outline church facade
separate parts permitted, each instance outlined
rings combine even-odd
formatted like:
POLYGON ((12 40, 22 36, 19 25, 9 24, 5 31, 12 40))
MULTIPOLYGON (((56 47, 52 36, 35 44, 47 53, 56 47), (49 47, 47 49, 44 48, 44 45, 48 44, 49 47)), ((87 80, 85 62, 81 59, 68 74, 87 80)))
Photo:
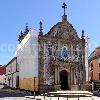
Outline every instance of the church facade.
MULTIPOLYGON (((86 83, 85 82, 85 72, 86 74, 85 67, 85 46, 84 31, 82 31, 82 36, 83 37, 79 38, 76 31, 73 27, 72 24, 69 23, 67 19, 67 15, 65 13, 66 4, 64 2, 63 6, 64 10, 64 14, 62 17, 62 22, 58 22, 57 24, 53 26, 47 34, 43 35, 42 33, 42 29, 40 26, 39 44, 39 69, 40 85, 43 89, 43 87, 45 88, 46 86, 44 87, 44 84, 50 87, 54 89, 71 90, 77 88, 80 84, 82 89, 82 84, 86 83)), ((39 24, 42 25, 42 23, 39 24)))
MULTIPOLYGON (((38 55, 32 62, 37 62, 38 65, 33 64, 31 63, 31 68, 28 67, 28 65, 25 67, 25 63, 23 67, 25 68, 27 67, 29 68, 30 72, 28 73, 33 73, 36 71, 37 73, 36 77, 35 74, 30 74, 33 78, 35 77, 36 79, 36 83, 35 85, 39 88, 36 90, 40 91, 44 91, 65 90, 72 90, 83 89, 85 83, 86 78, 85 61, 85 44, 84 31, 82 31, 82 36, 83 37, 79 38, 76 31, 72 25, 72 24, 69 23, 67 19, 67 15, 65 14, 65 10, 67 7, 67 6, 64 2, 62 8, 64 8, 64 14, 62 17, 62 21, 53 26, 47 34, 43 34, 42 22, 40 22, 40 31, 37 39, 38 41, 37 46, 38 44, 38 49, 36 52, 34 47, 33 51, 35 51, 35 54, 39 54, 38 55), (36 65, 37 67, 37 71, 35 69, 36 65), (31 69, 32 67, 32 71, 31 69)), ((27 83, 23 81, 23 78, 25 79, 25 70, 22 74, 20 71, 25 69, 21 68, 22 65, 19 62, 21 62, 19 59, 18 66, 19 64, 19 86, 20 88, 24 89, 29 86, 24 85, 22 84, 27 83), (21 79, 21 81, 20 81, 20 77, 23 76, 21 79), (21 87, 20 86, 21 83, 21 87)), ((22 37, 22 34, 19 39, 20 44, 23 40, 24 40, 25 36, 22 37)), ((34 81, 31 86, 35 87, 34 86, 35 81, 33 80, 34 81)), ((18 57, 17 55, 17 59, 21 58, 20 57, 20 52, 18 57)), ((28 59, 25 61, 24 59, 23 62, 27 63, 28 59)), ((29 32, 27 28, 26 30, 27 34, 29 32)), ((28 77, 27 80, 25 81, 28 81, 28 77)), ((31 55, 33 54, 32 52, 31 55)), ((25 53, 24 56, 26 55, 25 53)), ((21 60, 23 59, 22 57, 21 60)), ((34 43, 34 40, 33 41, 34 43)), ((27 75, 27 72, 26 73, 27 75)))

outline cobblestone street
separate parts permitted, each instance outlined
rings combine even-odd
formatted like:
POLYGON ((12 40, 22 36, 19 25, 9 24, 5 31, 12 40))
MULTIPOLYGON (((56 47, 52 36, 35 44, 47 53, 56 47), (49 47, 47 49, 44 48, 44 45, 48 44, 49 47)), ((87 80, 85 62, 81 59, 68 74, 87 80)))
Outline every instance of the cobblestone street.
MULTIPOLYGON (((7 89, 0 89, 0 100, 24 100, 24 99, 27 100, 29 100, 27 98, 25 99, 25 96, 28 96, 26 95, 30 96, 31 94, 29 92, 17 90, 7 89)), ((0 85, 0 87, 4 87, 2 86, 0 85)))
POLYGON ((45 97, 47 98, 45 99, 42 97, 37 96, 36 99, 33 99, 33 97, 28 98, 24 97, 8 97, 0 98, 0 100, 100 100, 100 97, 91 97, 93 98, 89 97, 91 98, 87 97, 83 97, 78 99, 79 98, 68 98, 70 99, 64 98, 62 97, 58 99, 57 97, 53 97, 49 98, 45 97))
MULTIPOLYGON (((94 100, 100 100, 100 97, 93 96, 91 97, 80 97, 79 99, 77 98, 68 98, 68 99, 65 97, 58 97, 60 98, 56 97, 46 97, 45 95, 45 99, 44 98, 44 96, 35 96, 35 99, 34 98, 34 96, 28 92, 16 90, 6 89, 1 89, 0 92, 0 100, 94 100)), ((100 93, 98 92, 98 96, 100 96, 100 93)), ((97 93, 95 93, 96 94, 97 96, 97 93)))

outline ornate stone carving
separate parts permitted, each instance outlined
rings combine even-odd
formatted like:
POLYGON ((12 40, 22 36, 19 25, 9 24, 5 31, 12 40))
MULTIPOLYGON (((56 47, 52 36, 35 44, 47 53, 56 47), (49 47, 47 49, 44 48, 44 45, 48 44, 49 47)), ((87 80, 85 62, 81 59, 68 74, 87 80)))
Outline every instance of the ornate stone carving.
MULTIPOLYGON (((41 66, 46 68, 46 71, 44 72, 44 71, 42 68, 40 72, 41 72, 45 73, 45 80, 47 83, 45 84, 49 84, 48 83, 49 80, 53 81, 48 85, 55 83, 57 84, 60 83, 59 80, 56 80, 58 82, 55 82, 54 78, 56 75, 56 78, 59 77, 59 71, 64 68, 65 69, 69 71, 70 75, 69 79, 69 83, 68 83, 70 87, 74 84, 78 85, 79 84, 83 84, 84 78, 85 80, 84 75, 86 74, 82 73, 85 71, 84 66, 85 56, 85 52, 84 54, 83 50, 85 47, 85 41, 83 31, 82 32, 82 39, 78 37, 77 33, 73 26, 67 20, 65 21, 59 22, 51 28, 49 32, 47 34, 43 35, 39 35, 39 42, 51 43, 52 45, 53 53, 50 55, 48 55, 48 49, 47 45, 46 48, 45 46, 46 52, 44 52, 44 46, 41 46, 42 51, 40 60, 41 62, 41 66), (61 50, 63 46, 66 46, 68 49, 68 58, 65 60, 61 58, 61 50), (55 76, 55 68, 58 68, 59 70, 57 73, 56 71, 57 76, 56 74, 55 76), (75 49, 74 47, 75 45, 75 49), (43 58, 44 57, 44 60, 43 58)), ((43 83, 43 75, 40 77, 42 78, 41 80, 43 83)), ((65 4, 63 7, 65 11, 65 4)), ((56 88, 56 85, 55 86, 56 88)))

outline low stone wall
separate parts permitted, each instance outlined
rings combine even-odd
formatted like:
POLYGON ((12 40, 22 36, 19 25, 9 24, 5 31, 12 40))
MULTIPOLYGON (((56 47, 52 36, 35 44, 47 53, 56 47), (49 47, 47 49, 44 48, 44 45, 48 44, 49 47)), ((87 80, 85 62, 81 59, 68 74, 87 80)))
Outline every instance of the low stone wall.
POLYGON ((92 91, 92 87, 91 84, 85 84, 82 86, 82 90, 87 91, 92 91))
POLYGON ((72 85, 71 88, 72 91, 79 90, 80 90, 80 87, 77 85, 72 85))
POLYGON ((54 85, 55 89, 54 87, 55 91, 61 90, 61 85, 55 85, 55 87, 54 85))
POLYGON ((55 89, 54 85, 41 84, 39 88, 40 93, 47 93, 48 92, 56 90, 55 89))

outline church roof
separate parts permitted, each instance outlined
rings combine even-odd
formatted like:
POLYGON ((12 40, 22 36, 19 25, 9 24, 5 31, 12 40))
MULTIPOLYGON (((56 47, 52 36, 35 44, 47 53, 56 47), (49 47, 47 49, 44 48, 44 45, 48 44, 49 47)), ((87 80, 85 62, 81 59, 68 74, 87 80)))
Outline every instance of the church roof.
POLYGON ((76 41, 78 41, 79 43, 80 39, 78 36, 76 31, 72 25, 73 24, 71 24, 67 21, 61 21, 63 22, 59 22, 51 28, 49 32, 43 36, 49 37, 48 36, 52 38, 63 38, 70 39, 72 41, 73 39, 74 43, 76 41))

